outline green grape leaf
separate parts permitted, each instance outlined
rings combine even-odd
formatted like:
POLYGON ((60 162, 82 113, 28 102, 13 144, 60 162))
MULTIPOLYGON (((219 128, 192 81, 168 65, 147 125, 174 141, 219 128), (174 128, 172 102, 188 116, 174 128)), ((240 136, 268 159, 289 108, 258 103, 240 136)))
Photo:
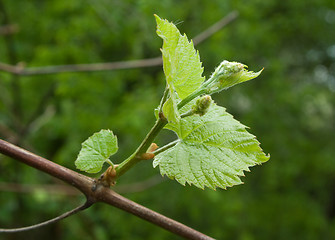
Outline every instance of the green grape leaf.
POLYGON ((109 160, 109 157, 117 152, 118 148, 117 142, 117 138, 112 131, 108 130, 102 130, 99 132, 94 134, 82 143, 82 147, 77 158, 75 162, 76 167, 81 170, 90 173, 96 173, 101 170, 104 163, 109 160))
POLYGON ((181 35, 179 31, 175 25, 166 20, 163 20, 156 15, 155 14, 157 25, 157 33, 163 40, 163 46, 162 50, 164 71, 168 85, 174 89, 177 93, 179 98, 183 99, 200 87, 204 80, 204 77, 202 77, 203 69, 199 54, 194 48, 192 41, 189 42, 186 35, 181 35))
POLYGON ((195 115, 181 119, 179 125, 170 125, 170 129, 175 130, 179 138, 179 142, 173 147, 161 153, 156 156, 153 163, 154 167, 159 165, 161 174, 176 180, 183 185, 188 184, 192 184, 200 188, 208 187, 212 189, 219 187, 225 189, 228 187, 242 183, 239 177, 244 175, 243 171, 249 171, 249 167, 266 162, 269 158, 263 152, 254 136, 246 131, 246 127, 238 121, 233 118, 233 116, 226 112, 225 108, 212 104, 207 113, 203 116, 195 115))
POLYGON ((176 106, 177 102, 183 99, 192 93, 201 86, 204 81, 204 77, 202 77, 203 69, 199 54, 194 48, 192 41, 189 42, 186 35, 181 35, 179 31, 175 25, 166 20, 163 20, 156 15, 155 14, 157 25, 157 33, 163 40, 162 54, 163 60, 163 67, 170 93, 169 100, 164 104, 163 111, 169 122, 179 122, 179 114, 176 106))

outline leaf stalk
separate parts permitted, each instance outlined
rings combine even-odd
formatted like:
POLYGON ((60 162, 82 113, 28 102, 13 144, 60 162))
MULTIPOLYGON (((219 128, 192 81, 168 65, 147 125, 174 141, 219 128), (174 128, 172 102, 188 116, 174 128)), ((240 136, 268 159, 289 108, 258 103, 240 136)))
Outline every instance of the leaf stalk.
POLYGON ((140 156, 147 151, 147 150, 158 134, 168 122, 166 118, 160 118, 162 117, 158 118, 155 124, 136 151, 125 160, 121 163, 119 165, 116 169, 117 178, 118 177, 122 175, 127 171, 134 165, 144 159, 140 156))
POLYGON ((200 88, 191 94, 189 95, 177 104, 177 108, 180 109, 188 103, 197 97, 201 95, 206 94, 206 89, 202 87, 200 88))
POLYGON ((176 140, 171 142, 167 144, 162 147, 159 148, 152 153, 155 155, 156 155, 165 151, 169 149, 170 148, 174 147, 176 144, 180 142, 180 140, 178 139, 176 140))

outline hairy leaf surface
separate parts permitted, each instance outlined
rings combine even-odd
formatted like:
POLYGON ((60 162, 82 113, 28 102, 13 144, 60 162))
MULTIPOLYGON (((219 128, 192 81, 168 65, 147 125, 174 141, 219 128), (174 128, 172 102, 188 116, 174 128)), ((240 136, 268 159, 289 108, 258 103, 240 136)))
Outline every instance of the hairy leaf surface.
POLYGON ((117 141, 117 137, 113 133, 112 131, 108 130, 102 130, 99 132, 94 134, 82 143, 82 148, 75 162, 76 167, 81 170, 90 173, 95 173, 99 172, 102 168, 104 162, 108 160, 110 156, 116 153, 118 149, 117 141))
POLYGON ((213 104, 205 115, 200 117, 196 115, 180 119, 180 124, 172 125, 168 127, 176 132, 180 140, 175 146, 157 155, 153 164, 155 168, 158 164, 162 175, 166 175, 170 178, 175 179, 183 185, 186 183, 195 185, 200 188, 208 187, 214 189, 217 187, 224 188, 242 183, 239 177, 244 175, 243 171, 249 171, 249 167, 266 162, 269 158, 263 152, 254 136, 246 131, 246 127, 225 111, 225 108, 213 104))

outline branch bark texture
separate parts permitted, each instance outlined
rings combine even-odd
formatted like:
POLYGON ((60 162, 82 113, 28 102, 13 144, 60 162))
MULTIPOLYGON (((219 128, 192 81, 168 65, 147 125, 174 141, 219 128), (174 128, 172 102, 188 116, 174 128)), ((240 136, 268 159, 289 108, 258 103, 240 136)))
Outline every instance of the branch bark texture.
MULTIPOLYGON (((50 175, 66 182, 79 190, 86 196, 87 200, 86 207, 98 202, 103 202, 130 213, 154 224, 182 237, 189 239, 201 239, 208 240, 212 238, 197 231, 185 225, 160 214, 132 201, 120 195, 111 189, 102 185, 97 183, 96 179, 85 176, 55 163, 5 141, 0 139, 0 153, 1 153, 50 175)), ((72 211, 77 212, 85 207, 79 208, 72 211)), ((42 224, 43 227, 46 224, 42 224)), ((28 228, 25 230, 29 230, 29 226, 28 228)))

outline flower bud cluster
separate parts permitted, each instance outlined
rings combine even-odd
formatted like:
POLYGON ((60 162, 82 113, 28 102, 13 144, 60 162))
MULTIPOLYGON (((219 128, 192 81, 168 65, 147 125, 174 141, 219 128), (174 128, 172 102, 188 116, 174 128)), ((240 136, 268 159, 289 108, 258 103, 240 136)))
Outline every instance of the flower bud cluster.
MULTIPOLYGON (((188 96, 178 103, 178 110, 184 106, 192 100, 201 95, 206 94, 210 95, 221 91, 229 88, 235 85, 255 78, 259 76, 263 69, 257 72, 249 71, 247 70, 247 66, 241 63, 237 62, 231 62, 224 60, 220 64, 215 70, 211 77, 200 86, 200 88, 188 96)), ((191 114, 189 111, 185 116, 191 114)))
POLYGON ((246 65, 236 62, 231 62, 224 60, 215 70, 208 81, 207 87, 208 87, 209 92, 214 93, 212 92, 217 92, 228 88, 238 83, 238 81, 241 75, 245 70, 246 65))
POLYGON ((199 114, 201 116, 205 115, 207 112, 212 102, 212 99, 210 95, 207 95, 203 96, 197 100, 195 105, 192 108, 192 112, 195 114, 199 114))
POLYGON ((243 64, 238 62, 230 62, 226 60, 225 60, 220 63, 220 65, 214 70, 216 71, 212 74, 211 79, 212 77, 221 78, 229 78, 243 70, 243 69, 247 66, 243 64))

